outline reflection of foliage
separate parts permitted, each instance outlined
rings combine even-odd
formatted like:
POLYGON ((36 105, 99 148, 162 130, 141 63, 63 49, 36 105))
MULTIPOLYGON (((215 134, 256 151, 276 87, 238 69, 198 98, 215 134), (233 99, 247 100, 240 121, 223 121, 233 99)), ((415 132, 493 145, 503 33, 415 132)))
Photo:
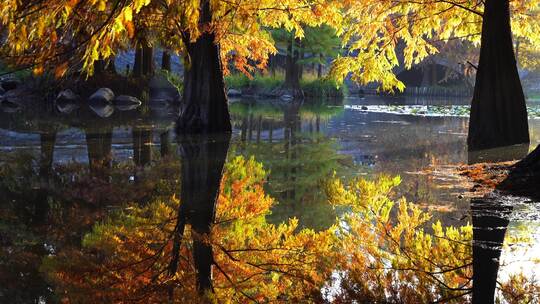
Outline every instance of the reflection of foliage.
POLYGON ((283 118, 283 110, 278 107, 278 106, 268 102, 262 102, 253 104, 244 102, 235 102, 230 104, 229 109, 233 116, 238 116, 242 118, 248 117, 250 115, 256 116, 260 116, 264 119, 272 119, 279 120, 283 118))
POLYGON ((328 105, 324 103, 316 103, 312 104, 306 105, 300 108, 300 115, 303 120, 313 120, 318 118, 322 121, 327 121, 331 118, 342 113, 345 109, 341 106, 334 106, 328 105))
MULTIPOLYGON (((38 226, 10 209, 16 208, 2 200, 0 219, 0 280, 3 294, 10 296, 4 289, 15 290, 29 286, 27 303, 36 294, 48 301, 54 291, 59 301, 70 303, 161 303, 165 302, 198 303, 202 301, 196 287, 196 269, 192 252, 194 241, 202 241, 212 247, 214 268, 213 293, 205 295, 209 300, 221 303, 269 302, 400 303, 422 303, 446 300, 457 303, 466 302, 470 288, 472 251, 471 247, 472 229, 470 225, 454 228, 435 222, 429 230, 430 216, 410 202, 391 200, 393 189, 400 182, 399 178, 382 177, 375 181, 355 179, 345 185, 339 178, 326 178, 324 182, 328 205, 344 211, 336 224, 318 232, 300 227, 294 218, 276 226, 266 220, 275 201, 263 191, 267 173, 253 158, 233 157, 226 165, 217 206, 216 218, 209 235, 197 235, 187 228, 183 236, 178 271, 172 275, 167 272, 172 253, 173 234, 180 203, 172 193, 178 192, 177 178, 169 185, 153 186, 144 202, 128 201, 131 197, 118 197, 117 205, 126 208, 108 214, 87 233, 89 227, 98 216, 81 207, 88 203, 81 200, 73 208, 52 196, 51 205, 56 205, 46 226, 38 226), (51 286, 42 281, 37 284, 38 268, 45 274, 51 286), (17 278, 19 272, 31 276, 29 283, 22 282, 28 277, 17 278)), ((500 283, 498 295, 501 301, 511 303, 535 302, 540 298, 538 283, 519 273, 500 283)), ((33 176, 31 162, 0 165, 0 189, 5 192, 29 190, 27 182, 14 176, 33 176)), ((154 163, 143 176, 167 179, 167 174, 151 173, 154 168, 160 172, 165 169, 154 163)), ((69 189, 69 178, 58 172, 58 179, 65 182, 62 188, 69 189)))
POLYGON ((336 142, 318 134, 301 133, 298 137, 295 145, 291 145, 289 152, 284 150, 283 143, 273 143, 262 142, 255 144, 248 144, 243 151, 236 151, 244 155, 252 155, 259 159, 265 159, 264 165, 269 169, 269 182, 266 186, 268 193, 279 200, 279 203, 272 208, 272 215, 268 218, 273 223, 284 221, 293 216, 299 219, 301 227, 308 227, 318 230, 327 228, 333 224, 336 214, 328 203, 321 185, 335 172, 340 175, 345 174, 345 169, 346 156, 337 153, 336 142))
MULTIPOLYGON (((258 102, 254 103, 240 102, 235 102, 230 104, 229 108, 236 125, 238 121, 251 115, 254 117, 260 117, 264 120, 270 120, 279 121, 283 120, 285 110, 281 105, 268 102, 258 102)), ((331 118, 342 113, 345 109, 341 106, 334 106, 318 102, 319 103, 307 104, 300 107, 299 112, 301 120, 305 122, 314 121, 318 119, 322 122, 327 121, 331 118)))
POLYGON ((156 201, 144 207, 133 207, 97 225, 83 240, 84 251, 68 250, 47 260, 43 268, 60 291, 64 290, 71 301, 80 302, 100 300, 110 302, 121 299, 144 303, 151 302, 162 302, 168 298, 180 303, 199 301, 195 285, 193 259, 191 255, 189 239, 201 238, 214 248, 214 265, 217 270, 214 280, 214 297, 227 302, 244 302, 249 299, 260 301, 275 300, 285 296, 288 300, 301 299, 321 288, 326 276, 317 265, 320 256, 329 251, 333 233, 329 230, 319 233, 307 230, 296 233, 297 221, 293 220, 278 226, 267 223, 264 219, 274 201, 263 193, 262 182, 266 174, 260 165, 252 159, 247 161, 241 158, 236 158, 227 165, 218 204, 217 216, 210 237, 197 235, 188 231, 184 233, 185 245, 181 249, 181 260, 179 270, 171 277, 166 272, 168 263, 171 257, 172 239, 178 200, 156 201))
POLYGON ((100 207, 104 206, 117 208, 129 202, 144 202, 150 196, 154 198, 166 194, 170 198, 170 193, 179 190, 178 167, 178 160, 165 158, 140 172, 135 173, 134 166, 123 163, 116 163, 109 167, 105 166, 95 167, 91 170, 80 164, 72 163, 57 165, 50 169, 46 175, 41 172, 40 164, 29 154, 6 155, 0 167, 0 303, 32 303, 41 299, 47 302, 56 303, 55 296, 38 271, 43 257, 73 246, 78 249, 81 238, 92 226, 95 221, 107 213, 100 207), (137 175, 135 181, 129 181, 133 174, 137 175))
POLYGON ((56 194, 66 201, 80 201, 85 203, 102 205, 132 202, 140 202, 163 195, 173 193, 179 189, 178 171, 180 167, 179 159, 166 158, 143 170, 137 170, 133 163, 113 163, 112 167, 107 166, 107 161, 89 169, 85 164, 71 163, 54 169, 59 176, 60 183, 55 188, 63 192, 56 194))
POLYGON ((343 216, 339 234, 343 236, 343 250, 345 259, 341 262, 343 291, 340 296, 344 302, 363 299, 370 299, 375 302, 386 299, 382 302, 425 303, 442 302, 446 299, 452 299, 470 293, 472 253, 470 242, 472 238, 472 227, 468 225, 460 228, 443 227, 439 221, 432 225, 432 234, 427 233, 423 228, 431 217, 415 205, 401 200, 394 209, 395 203, 389 199, 390 191, 401 182, 398 178, 390 179, 384 177, 374 183, 358 178, 346 188, 337 178, 330 182, 328 188, 329 198, 333 205, 350 207, 353 211, 343 216), (395 212, 395 217, 390 216, 395 212))
POLYGON ((533 280, 520 273, 511 275, 509 279, 505 283, 500 284, 499 291, 500 289, 499 295, 505 299, 505 303, 511 304, 532 303, 538 303, 540 296, 540 283, 537 279, 533 280))

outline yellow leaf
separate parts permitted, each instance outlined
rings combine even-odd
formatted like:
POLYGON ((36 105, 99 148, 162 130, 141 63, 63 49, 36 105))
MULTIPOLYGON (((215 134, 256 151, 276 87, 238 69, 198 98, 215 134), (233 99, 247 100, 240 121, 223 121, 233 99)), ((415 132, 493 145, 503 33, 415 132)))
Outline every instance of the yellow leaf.
POLYGON ((36 76, 39 76, 43 74, 44 72, 44 67, 41 65, 36 66, 33 70, 33 74, 36 76))
POLYGON ((126 7, 124 11, 124 17, 125 21, 132 21, 133 15, 132 8, 130 7, 126 7))
POLYGON ((54 72, 55 78, 61 78, 66 72, 68 68, 68 64, 69 63, 65 62, 60 65, 61 66, 56 67, 55 71, 54 72))
POLYGON ((98 10, 101 11, 105 11, 106 9, 106 2, 105 0, 101 0, 100 2, 99 0, 98 6, 98 10))

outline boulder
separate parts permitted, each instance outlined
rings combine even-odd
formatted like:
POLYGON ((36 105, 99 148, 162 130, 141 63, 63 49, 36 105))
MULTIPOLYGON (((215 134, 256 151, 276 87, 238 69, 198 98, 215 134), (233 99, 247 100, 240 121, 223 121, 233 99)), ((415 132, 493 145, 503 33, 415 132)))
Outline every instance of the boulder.
POLYGON ((282 101, 289 102, 295 99, 294 98, 292 95, 288 94, 284 94, 280 96, 280 98, 282 101))
POLYGON ((115 96, 114 93, 111 89, 107 88, 100 88, 93 94, 88 98, 89 102, 94 103, 98 102, 103 103, 109 104, 113 101, 115 96))
POLYGON ((230 97, 241 97, 242 95, 242 91, 234 89, 229 89, 227 93, 227 96, 230 97))
POLYGON ((63 102, 69 102, 74 103, 78 101, 79 100, 79 96, 69 89, 68 89, 60 92, 57 96, 55 100, 56 103, 63 102))
POLYGON ((60 103, 56 103, 56 107, 59 112, 65 114, 69 114, 80 107, 79 104, 75 103, 67 102, 58 102, 60 103))
POLYGON ((102 118, 106 118, 111 116, 114 112, 114 108, 112 105, 103 103, 99 104, 100 103, 94 103, 96 104, 92 104, 89 106, 92 111, 100 117, 102 118))
POLYGON ((55 100, 55 105, 58 111, 65 114, 69 114, 80 107, 78 102, 79 100, 79 96, 77 95, 72 91, 68 89, 64 90, 59 93, 55 100))
POLYGON ((6 91, 8 91, 16 89, 21 83, 22 82, 18 79, 14 77, 5 77, 0 80, 0 86, 6 91))
POLYGON ((139 107, 142 103, 138 98, 132 96, 124 95, 120 95, 115 98, 114 103, 115 106, 118 110, 123 111, 127 111, 135 109, 139 107))

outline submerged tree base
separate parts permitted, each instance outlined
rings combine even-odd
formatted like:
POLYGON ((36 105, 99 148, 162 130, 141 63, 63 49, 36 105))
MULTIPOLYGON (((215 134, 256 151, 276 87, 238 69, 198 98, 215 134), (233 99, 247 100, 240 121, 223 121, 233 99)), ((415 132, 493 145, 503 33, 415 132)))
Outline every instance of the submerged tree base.
POLYGON ((540 189, 538 186, 540 183, 540 149, 537 149, 524 159, 518 162, 514 161, 507 161, 488 163, 478 163, 473 165, 463 166, 458 169, 459 174, 468 178, 472 181, 473 185, 471 189, 475 196, 486 194, 494 190, 502 191, 505 194, 528 197, 536 200, 540 199, 540 189))

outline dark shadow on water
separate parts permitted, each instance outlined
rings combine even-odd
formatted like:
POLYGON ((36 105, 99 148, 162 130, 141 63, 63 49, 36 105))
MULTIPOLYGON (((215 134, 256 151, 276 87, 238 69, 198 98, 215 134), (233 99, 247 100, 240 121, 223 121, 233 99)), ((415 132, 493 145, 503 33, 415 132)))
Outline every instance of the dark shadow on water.
MULTIPOLYGON (((509 223, 509 218, 513 210, 513 208, 497 190, 478 199, 471 199, 470 205, 473 229, 473 289, 472 304, 488 304, 495 303, 495 294, 501 254, 505 236, 509 223)), ((521 145, 469 152, 469 164, 510 161, 520 159, 526 156, 529 148, 529 144, 521 145)))
POLYGON ((489 149, 481 150, 468 151, 468 163, 472 164, 490 162, 501 162, 508 161, 519 160, 523 158, 528 154, 529 148, 529 144, 521 144, 519 145, 508 146, 489 149))

